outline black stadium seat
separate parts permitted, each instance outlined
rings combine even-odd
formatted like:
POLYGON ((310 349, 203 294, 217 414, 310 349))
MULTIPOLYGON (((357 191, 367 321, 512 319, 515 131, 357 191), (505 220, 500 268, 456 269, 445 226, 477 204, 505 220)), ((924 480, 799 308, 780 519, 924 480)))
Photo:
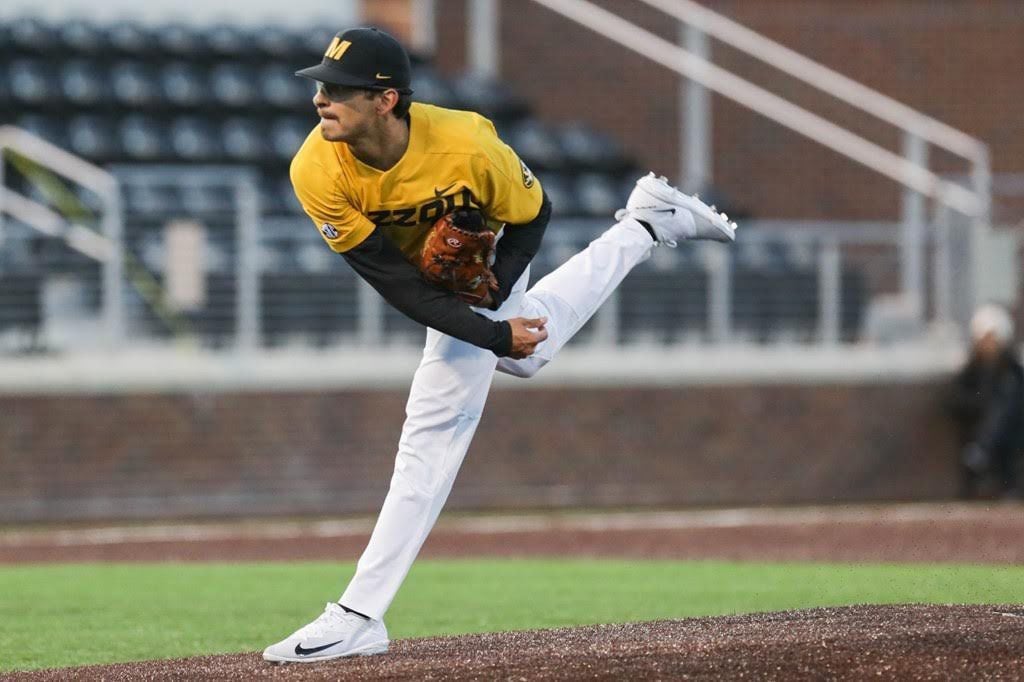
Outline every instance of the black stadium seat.
POLYGON ((566 216, 575 215, 579 210, 572 178, 556 172, 549 172, 541 175, 540 180, 545 192, 552 203, 553 216, 566 216))
POLYGON ((112 160, 120 154, 119 141, 113 124, 107 116, 82 115, 73 117, 68 124, 67 140, 71 151, 80 156, 100 161, 112 160))
POLYGON ((173 23, 162 27, 157 33, 157 45, 167 53, 177 58, 193 58, 200 55, 204 47, 203 40, 195 29, 183 23, 173 23))
POLYGON ((590 216, 599 217, 610 217, 616 210, 624 205, 619 196, 616 186, 612 179, 605 175, 597 173, 586 173, 580 175, 575 184, 576 194, 581 212, 590 216))
POLYGON ((8 84, 12 98, 16 103, 32 105, 37 105, 44 102, 53 95, 54 74, 47 62, 34 58, 22 58, 14 60, 10 65, 8 70, 8 84))
POLYGON ((139 184, 129 184, 124 187, 124 210, 130 214, 135 214, 164 217, 181 205, 180 197, 176 191, 171 188, 139 184))
POLYGON ((210 73, 210 87, 214 100, 222 105, 233 107, 251 106, 257 100, 257 80, 256 75, 250 67, 241 64, 232 62, 225 62, 216 65, 210 73))
POLYGON ((274 153, 279 159, 290 160, 299 149, 314 126, 316 121, 293 116, 279 118, 272 123, 270 134, 270 141, 274 153))
POLYGON ((507 134, 505 127, 498 129, 505 139, 519 154, 534 171, 540 171, 552 169, 562 169, 566 166, 564 153, 554 129, 535 119, 524 119, 507 128, 507 134))
POLYGON ((411 86, 414 91, 412 97, 414 101, 450 108, 464 109, 468 106, 459 97, 454 87, 430 67, 424 65, 413 68, 411 86))
POLYGON ((112 49, 121 54, 133 58, 139 58, 150 52, 156 41, 156 33, 135 22, 127 21, 121 21, 112 25, 108 31, 108 38, 112 49))
POLYGON ((509 87, 498 81, 474 75, 467 75, 456 80, 453 85, 457 95, 465 103, 467 108, 477 112, 495 121, 506 121, 519 119, 529 113, 528 105, 524 100, 513 92, 509 87))
POLYGON ((220 138, 218 132, 209 122, 202 118, 193 116, 186 116, 173 119, 169 130, 171 149, 173 154, 188 162, 211 161, 220 157, 220 138))
POLYGON ((7 39, 14 50, 23 54, 44 54, 57 51, 61 48, 57 40, 57 33, 50 26, 38 19, 27 17, 22 17, 10 22, 7 39))
POLYGON ((160 104, 160 93, 156 72, 149 66, 140 62, 127 60, 116 63, 111 69, 110 78, 114 96, 116 100, 127 108, 134 109, 146 106, 152 107, 160 104))
POLYGON ((205 96, 206 88, 204 75, 196 66, 183 62, 173 61, 161 66, 159 81, 163 99, 174 106, 182 108, 194 107, 202 102, 205 96))
POLYGON ((65 101, 72 105, 87 107, 103 101, 109 96, 108 81, 106 74, 101 72, 94 61, 87 59, 71 59, 60 66, 59 83, 62 95, 65 101))
POLYGON ((150 161, 167 156, 166 133, 159 121, 153 118, 138 114, 131 114, 121 121, 119 127, 120 146, 130 161, 150 161))
POLYGON ((231 161, 250 162, 256 162, 261 160, 267 152, 266 139, 266 132, 261 122, 239 117, 226 119, 220 126, 220 140, 225 154, 231 161))
POLYGON ((584 170, 619 171, 629 164, 618 145, 608 136, 598 132, 583 123, 576 122, 563 126, 558 132, 560 145, 566 157, 567 163, 574 168, 584 170))
POLYGON ((50 116, 35 114, 27 114, 20 117, 16 120, 16 125, 58 146, 65 147, 66 143, 65 130, 58 119, 50 116))
POLYGON ((216 55, 223 57, 229 57, 236 58, 247 53, 251 48, 251 38, 248 31, 233 25, 225 24, 220 24, 209 27, 204 33, 203 38, 208 49, 216 55))
POLYGON ((295 109, 296 103, 304 101, 308 102, 313 96, 313 85, 295 76, 293 70, 281 64, 270 64, 262 69, 257 80, 264 101, 280 108, 287 109, 295 109))
POLYGON ((78 19, 80 20, 70 20, 58 26, 59 39, 64 49, 72 53, 93 56, 102 53, 109 43, 106 32, 98 26, 89 21, 78 19))
POLYGON ((251 35, 251 44, 273 60, 289 60, 297 57, 305 52, 302 38, 294 32, 279 26, 262 26, 251 35))

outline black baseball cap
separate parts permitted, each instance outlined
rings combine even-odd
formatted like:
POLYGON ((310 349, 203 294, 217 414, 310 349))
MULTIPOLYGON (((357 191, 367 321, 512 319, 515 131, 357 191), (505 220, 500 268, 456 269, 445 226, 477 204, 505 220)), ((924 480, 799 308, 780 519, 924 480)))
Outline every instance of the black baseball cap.
POLYGON ((328 47, 320 64, 297 71, 296 75, 327 83, 353 87, 386 89, 393 88, 404 94, 410 94, 411 68, 408 54, 398 41, 387 33, 376 28, 353 28, 337 33, 328 47))

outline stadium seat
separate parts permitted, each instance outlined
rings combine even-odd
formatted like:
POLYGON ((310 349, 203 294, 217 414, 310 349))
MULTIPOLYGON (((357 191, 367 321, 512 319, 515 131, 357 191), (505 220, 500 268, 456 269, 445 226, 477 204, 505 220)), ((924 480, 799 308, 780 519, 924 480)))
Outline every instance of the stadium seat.
POLYGON ((24 54, 45 54, 59 51, 60 47, 57 40, 57 32, 50 26, 41 20, 30 17, 21 17, 12 21, 8 27, 7 41, 14 51, 24 54))
POLYGON ((61 64, 59 80, 62 95, 66 102, 72 105, 86 107, 105 101, 109 95, 107 75, 101 72, 94 61, 84 59, 73 59, 61 64))
POLYGON ((166 53, 175 58, 184 58, 191 59, 202 55, 204 48, 204 44, 197 30, 183 23, 173 23, 161 27, 157 34, 156 44, 166 53))
POLYGON ((265 156, 266 150, 265 138, 266 134, 261 123, 240 117, 233 117, 225 120, 221 123, 219 135, 225 155, 232 161, 245 162, 258 162, 265 156))
POLYGON ((584 173, 578 177, 574 187, 581 213, 591 216, 611 218, 612 214, 623 205, 613 179, 607 175, 596 173, 584 173))
POLYGON ((177 193, 171 188, 142 184, 128 184, 123 188, 124 200, 124 210, 129 214, 164 217, 181 205, 177 193))
POLYGON ((256 74, 247 66, 231 62, 225 62, 215 65, 210 74, 210 87, 214 100, 219 104, 232 107, 240 107, 250 105, 257 101, 257 81, 256 74))
POLYGON ((627 342, 658 342, 665 343, 680 342, 693 335, 706 334, 708 316, 707 299, 708 278, 704 270, 659 271, 647 264, 643 264, 633 271, 620 285, 618 313, 621 340, 627 342))
POLYGON ((552 204, 553 215, 561 217, 575 215, 579 211, 571 177, 555 172, 549 172, 538 175, 539 179, 544 190, 552 204))
POLYGON ((459 97, 454 87, 430 67, 424 65, 413 68, 411 84, 413 91, 412 97, 414 101, 450 108, 464 109, 468 106, 459 97))
POLYGON ((594 130, 585 124, 578 122, 561 127, 558 131, 559 143, 569 166, 578 170, 620 171, 628 164, 621 150, 610 137, 594 130))
POLYGON ((270 134, 270 141, 274 153, 279 159, 290 160, 301 146, 315 125, 314 121, 292 116, 279 118, 272 123, 270 134))
POLYGON ((305 215, 304 211, 295 194, 295 192, 289 177, 284 177, 279 180, 278 187, 278 195, 282 204, 283 208, 287 211, 297 215, 305 215))
POLYGON ((251 37, 248 31, 236 25, 224 24, 218 24, 208 28, 204 33, 203 38, 209 50, 220 57, 236 58, 247 53, 251 46, 251 37))
POLYGON ((158 106, 160 102, 157 75, 151 67, 139 61, 121 61, 112 67, 110 73, 110 79, 115 99, 127 108, 133 109, 158 106))
POLYGON ((35 273, 0 273, 0 334, 13 330, 29 336, 28 340, 25 344, 25 350, 34 349, 38 344, 43 318, 43 276, 35 273))
POLYGON ((138 114, 133 114, 124 118, 119 124, 120 146, 130 161, 150 161, 167 156, 166 131, 162 129, 158 121, 152 118, 138 114))
POLYGON ((54 74, 48 63, 38 59, 30 58, 23 58, 12 61, 8 70, 8 85, 12 99, 18 104, 35 105, 41 104, 53 95, 54 74))
POLYGON ((525 101, 514 93, 506 86, 498 81, 474 75, 467 75, 455 80, 454 87, 456 94, 466 105, 469 110, 475 111, 494 121, 508 121, 515 120, 527 115, 529 111, 528 106, 525 101))
POLYGON ((194 107, 202 102, 206 89, 205 80, 201 71, 193 65, 183 62, 170 62, 162 67, 159 80, 163 98, 172 105, 179 107, 194 107))
POLYGON ((301 38, 294 32, 279 26, 264 26, 253 32, 250 42, 274 61, 283 60, 291 61, 296 60, 305 55, 304 44, 301 38))
POLYGON ((67 147, 66 143, 65 130, 59 121, 53 117, 37 114, 27 114, 20 117, 16 120, 16 125, 58 146, 67 147))
POLYGON ((90 115, 79 115, 71 119, 68 125, 67 139, 71 151, 80 156, 101 162, 113 159, 121 154, 114 125, 107 116, 90 115))
POLYGON ((220 144, 220 137, 216 129, 205 119, 193 116, 178 117, 172 122, 169 130, 171 147, 174 155, 188 162, 201 161, 211 161, 216 159, 221 155, 220 144))
POLYGON ((295 109, 298 104, 302 102, 308 103, 312 98, 314 89, 310 83, 294 76, 294 70, 281 64, 270 64, 263 68, 258 79, 262 93, 263 100, 279 108, 290 110, 295 109))
POLYGON ((106 32, 95 24, 86 20, 79 19, 67 21, 61 24, 58 29, 60 41, 66 53, 94 56, 102 53, 109 43, 106 32))
MULTIPOLYGON (((534 171, 553 170, 560 170, 565 168, 566 160, 557 135, 550 127, 535 119, 524 119, 508 127, 506 141, 524 160, 534 171)), ((499 130, 504 133, 504 126, 499 130)))
POLYGON ((108 38, 112 49, 130 58, 140 58, 149 53, 156 42, 156 34, 138 23, 130 21, 121 21, 112 25, 108 31, 108 38))
POLYGON ((227 214, 232 212, 235 204, 234 193, 226 190, 221 186, 210 186, 205 184, 197 183, 192 185, 181 188, 181 206, 185 212, 194 215, 227 214))

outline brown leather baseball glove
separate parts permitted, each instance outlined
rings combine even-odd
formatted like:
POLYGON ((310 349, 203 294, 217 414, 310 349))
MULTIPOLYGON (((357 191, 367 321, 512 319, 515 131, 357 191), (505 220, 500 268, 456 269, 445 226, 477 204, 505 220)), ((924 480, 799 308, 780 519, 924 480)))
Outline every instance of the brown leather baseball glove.
POLYGON ((479 304, 490 291, 498 288, 497 281, 490 269, 491 256, 494 250, 495 234, 487 226, 482 213, 475 210, 461 209, 441 217, 435 223, 424 244, 419 265, 424 278, 455 293, 464 301, 472 305, 479 304))

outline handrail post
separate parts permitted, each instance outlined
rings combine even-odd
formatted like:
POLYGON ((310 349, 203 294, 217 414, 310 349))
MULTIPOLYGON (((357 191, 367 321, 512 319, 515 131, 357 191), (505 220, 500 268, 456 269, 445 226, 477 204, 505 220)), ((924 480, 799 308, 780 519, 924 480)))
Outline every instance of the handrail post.
POLYGON ((412 21, 411 34, 411 43, 415 50, 427 55, 433 55, 436 51, 437 32, 436 27, 436 0, 413 0, 411 4, 411 15, 412 21))
POLYGON ((122 344, 124 337, 124 307, 126 303, 124 295, 124 242, 120 184, 113 182, 109 191, 103 195, 104 211, 101 221, 101 226, 109 246, 106 259, 102 261, 102 307, 107 347, 112 350, 118 349, 122 344))
POLYGON ((615 289, 610 294, 600 308, 594 319, 593 327, 592 344, 600 348, 614 347, 619 341, 620 298, 619 290, 615 289))
MULTIPOLYGON (((708 89, 696 81, 680 75, 680 113, 682 119, 680 123, 680 169, 679 174, 681 185, 689 192, 702 191, 710 181, 712 173, 711 127, 712 123, 711 98, 708 89)), ((706 33, 691 25, 681 23, 680 30, 681 43, 688 52, 710 61, 711 55, 710 40, 706 33)))
POLYGON ((951 221, 950 209, 940 202, 935 202, 935 211, 933 229, 933 260, 934 320, 937 326, 942 327, 947 325, 953 321, 953 295, 951 251, 951 221))
POLYGON ((715 342, 720 343, 728 341, 731 335, 732 292, 730 251, 717 244, 705 244, 705 249, 708 280, 708 328, 710 339, 715 342))
MULTIPOLYGON (((902 193, 901 212, 901 238, 900 243, 901 291, 911 304, 915 317, 919 322, 924 317, 924 264, 926 200, 923 194, 905 186, 902 193)), ((919 167, 926 168, 928 164, 928 146, 926 140, 911 132, 905 132, 903 139, 903 154, 907 161, 919 167)))
POLYGON ((987 147, 981 146, 977 153, 977 158, 971 168, 971 182, 981 204, 981 208, 972 218, 967 243, 968 255, 967 263, 971 270, 968 278, 969 288, 966 296, 969 307, 964 315, 970 315, 977 306, 984 301, 979 300, 980 282, 984 266, 982 244, 992 228, 991 215, 992 193, 991 163, 987 147))
POLYGON ((383 300, 373 287, 360 277, 357 281, 357 337, 359 346, 365 349, 376 349, 381 346, 384 336, 384 315, 383 300))
POLYGON ((236 277, 236 348, 241 351, 252 351, 258 346, 260 332, 259 316, 260 302, 260 269, 258 245, 262 239, 259 222, 259 194, 256 190, 254 178, 247 174, 238 177, 234 183, 234 194, 236 202, 236 246, 237 252, 236 277))
POLYGON ((841 262, 839 246, 834 239, 827 239, 819 245, 818 264, 819 324, 819 343, 834 345, 840 341, 841 322, 841 262))
POLYGON ((487 78, 497 77, 500 72, 500 64, 499 9, 497 0, 469 0, 467 22, 467 52, 469 60, 469 69, 473 74, 487 78))

